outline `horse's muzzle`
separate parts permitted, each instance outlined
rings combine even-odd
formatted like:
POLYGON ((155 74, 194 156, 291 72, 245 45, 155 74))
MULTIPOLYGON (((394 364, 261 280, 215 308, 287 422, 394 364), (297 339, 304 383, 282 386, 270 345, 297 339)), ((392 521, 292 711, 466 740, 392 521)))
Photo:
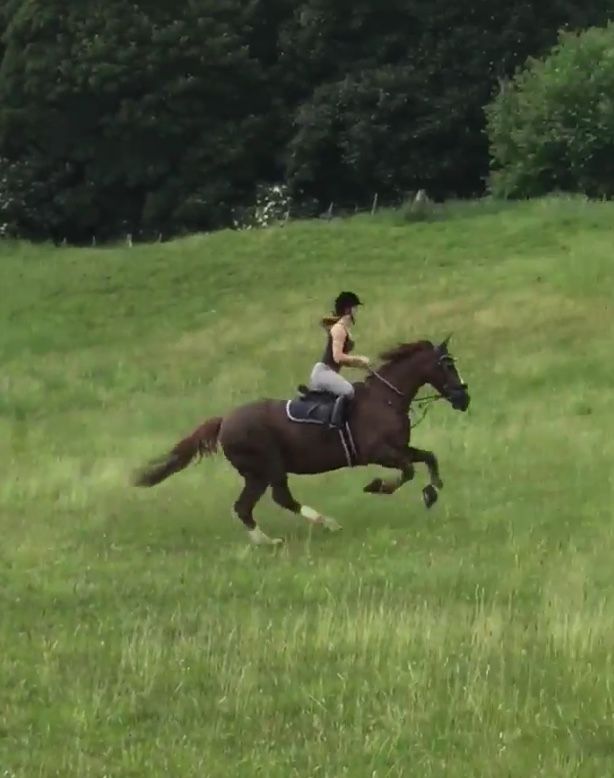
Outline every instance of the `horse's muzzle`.
POLYGON ((446 397, 454 409, 462 412, 466 412, 470 404, 470 397, 467 386, 460 387, 457 387, 449 390, 446 397))

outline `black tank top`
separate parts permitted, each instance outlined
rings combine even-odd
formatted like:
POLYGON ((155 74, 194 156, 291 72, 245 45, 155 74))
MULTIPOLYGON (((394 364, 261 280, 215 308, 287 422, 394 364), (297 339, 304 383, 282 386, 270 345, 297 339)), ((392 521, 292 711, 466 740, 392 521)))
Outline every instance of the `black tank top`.
MULTIPOLYGON (((329 330, 324 353, 321 362, 326 365, 335 372, 339 372, 341 366, 334 361, 332 347, 332 336, 329 330)), ((350 354, 354 347, 354 342, 348 333, 344 344, 343 351, 344 354, 350 354)))

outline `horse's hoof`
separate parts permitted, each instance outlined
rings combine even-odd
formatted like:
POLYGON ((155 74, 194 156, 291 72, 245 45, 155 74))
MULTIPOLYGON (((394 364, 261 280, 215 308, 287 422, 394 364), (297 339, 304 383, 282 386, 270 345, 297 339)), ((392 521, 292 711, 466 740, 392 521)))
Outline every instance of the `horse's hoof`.
POLYGON ((437 478, 433 480, 432 485, 437 489, 442 489, 444 485, 443 482, 440 478, 437 478))
POLYGON ((422 493, 424 502, 427 509, 429 509, 436 503, 438 499, 438 495, 437 491, 434 486, 429 484, 424 488, 422 493))
POLYGON ((363 488, 363 492, 367 493, 376 494, 382 494, 383 480, 380 478, 376 478, 369 484, 363 488))
POLYGON ((283 539, 279 538, 271 538, 269 537, 257 527, 248 531, 248 533, 250 540, 254 545, 261 546, 267 545, 272 546, 277 546, 283 544, 283 539))
POLYGON ((338 532, 342 530, 342 526, 334 519, 327 517, 323 517, 323 526, 331 532, 338 532))

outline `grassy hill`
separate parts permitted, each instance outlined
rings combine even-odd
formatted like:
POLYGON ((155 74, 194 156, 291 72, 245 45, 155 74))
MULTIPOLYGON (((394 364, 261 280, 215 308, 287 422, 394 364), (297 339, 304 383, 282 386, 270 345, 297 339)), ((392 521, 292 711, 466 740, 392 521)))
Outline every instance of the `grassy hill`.
POLYGON ((393 213, 246 233, 218 233, 150 247, 78 250, 0 243, 0 529, 0 774, 11 778, 133 776, 382 778, 386 776, 605 776, 614 758, 614 658, 612 369, 612 243, 613 205, 554 199, 506 207, 458 206, 434 223, 409 224, 393 213), (279 551, 251 548, 241 525, 229 515, 241 481, 222 458, 201 463, 149 492, 130 487, 131 472, 208 417, 259 396, 288 397, 323 348, 318 321, 336 292, 349 286, 367 300, 355 333, 361 352, 371 355, 400 340, 437 339, 453 330, 453 349, 473 397, 466 416, 439 404, 415 432, 415 444, 438 453, 445 487, 431 514, 420 503, 424 472, 390 499, 364 495, 360 489, 381 470, 373 468, 291 480, 296 497, 337 518, 345 528, 339 536, 312 530, 264 498, 255 512, 263 529, 288 541, 279 551))

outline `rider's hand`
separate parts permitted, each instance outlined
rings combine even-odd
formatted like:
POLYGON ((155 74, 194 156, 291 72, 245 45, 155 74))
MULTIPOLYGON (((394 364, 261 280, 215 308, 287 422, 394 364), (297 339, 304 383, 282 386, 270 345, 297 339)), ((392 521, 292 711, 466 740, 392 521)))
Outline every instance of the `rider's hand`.
POLYGON ((365 368, 369 368, 370 366, 370 361, 368 357, 364 356, 360 356, 359 359, 361 366, 365 368))

